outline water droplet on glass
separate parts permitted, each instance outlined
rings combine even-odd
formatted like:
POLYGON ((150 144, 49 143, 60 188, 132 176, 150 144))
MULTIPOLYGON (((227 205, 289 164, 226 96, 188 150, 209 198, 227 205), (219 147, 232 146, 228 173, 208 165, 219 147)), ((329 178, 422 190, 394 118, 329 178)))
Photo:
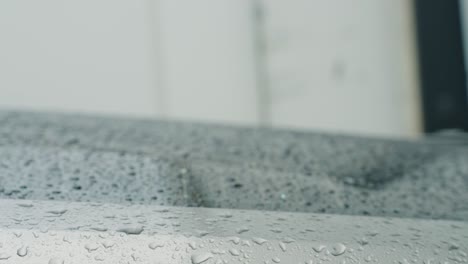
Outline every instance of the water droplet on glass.
POLYGON ((239 244, 240 240, 240 238, 238 237, 231 237, 230 239, 229 237, 229 241, 233 242, 235 244, 239 244))
POLYGON ((187 245, 189 245, 191 249, 195 250, 196 248, 196 243, 192 241, 188 243, 190 244, 187 245))
POLYGON ((107 240, 102 243, 102 244, 106 249, 109 248, 113 247, 113 246, 116 244, 112 241, 107 240))
POLYGON ((231 218, 233 215, 231 213, 227 212, 225 213, 219 214, 220 217, 225 218, 231 218))
POLYGON ((49 264, 64 264, 64 260, 63 260, 56 258, 51 258, 48 263, 49 264))
POLYGON ((116 231, 121 232, 128 234, 129 235, 138 235, 142 233, 143 231, 143 227, 141 226, 130 226, 122 228, 121 228, 116 231))
POLYGON ((405 258, 399 261, 397 261, 401 264, 409 264, 410 262, 406 259, 405 258))
POLYGON ((10 258, 11 256, 5 253, 0 253, 0 260, 6 260, 10 258))
POLYGON ((363 246, 368 244, 369 242, 367 238, 366 237, 362 237, 362 238, 358 240, 358 243, 363 246))
POLYGON ((282 233, 282 230, 278 228, 273 228, 275 229, 270 229, 271 232, 276 233, 282 233))
POLYGON ((132 252, 131 256, 134 262, 135 261, 139 261, 140 259, 140 258, 137 254, 133 253, 132 252))
POLYGON ((249 230, 249 228, 245 227, 241 227, 237 229, 236 228, 236 232, 239 234, 246 232, 250 231, 249 230))
POLYGON ((96 251, 98 249, 99 245, 94 243, 89 243, 91 244, 87 244, 86 243, 85 248, 88 252, 96 251))
POLYGON ((459 245, 455 244, 456 243, 451 243, 449 246, 449 250, 455 250, 459 249, 459 245))
POLYGON ((313 249, 315 252, 319 253, 325 249, 325 246, 323 245, 317 245, 319 246, 314 246, 313 249))
POLYGON ((23 257, 27 255, 28 253, 28 248, 24 246, 20 248, 17 251, 17 255, 21 257, 23 257))
POLYGON ((282 241, 281 243, 280 241, 279 246, 284 253, 286 250, 286 246, 282 241))
POLYGON ((260 245, 265 244, 263 243, 267 242, 267 240, 262 238, 255 238, 251 239, 257 244, 260 245))
POLYGON ((240 252, 236 249, 229 249, 230 254, 234 256, 239 256, 240 254, 240 252))
POLYGON ((196 230, 197 236, 199 237, 203 237, 209 234, 210 232, 203 230, 196 230))
POLYGON ((332 251, 331 254, 335 256, 338 256, 344 254, 346 250, 346 246, 344 244, 340 243, 337 244, 336 244, 332 247, 332 251))
POLYGON ((60 216, 67 212, 67 210, 66 209, 63 209, 59 210, 51 210, 46 212, 52 214, 54 215, 59 216, 60 216))
POLYGON ((92 227, 89 229, 101 232, 106 232, 108 229, 104 227, 92 227))
POLYGON ((147 246, 151 249, 155 250, 156 248, 160 248, 164 247, 164 243, 160 242, 152 242, 147 246))
POLYGON ((208 253, 197 253, 199 254, 194 254, 191 256, 191 260, 193 264, 199 264, 204 262, 212 258, 213 256, 212 254, 208 253))
POLYGON ((19 207, 29 208, 33 207, 33 204, 18 204, 19 207))

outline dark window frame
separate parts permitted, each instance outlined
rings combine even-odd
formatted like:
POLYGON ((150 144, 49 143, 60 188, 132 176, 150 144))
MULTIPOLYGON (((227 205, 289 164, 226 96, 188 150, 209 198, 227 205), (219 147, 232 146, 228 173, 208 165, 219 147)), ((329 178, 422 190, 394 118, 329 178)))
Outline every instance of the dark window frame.
POLYGON ((457 128, 468 131, 468 102, 464 50, 461 14, 460 8, 461 4, 458 0, 414 0, 419 61, 424 128, 426 133, 434 132, 445 129, 457 128))

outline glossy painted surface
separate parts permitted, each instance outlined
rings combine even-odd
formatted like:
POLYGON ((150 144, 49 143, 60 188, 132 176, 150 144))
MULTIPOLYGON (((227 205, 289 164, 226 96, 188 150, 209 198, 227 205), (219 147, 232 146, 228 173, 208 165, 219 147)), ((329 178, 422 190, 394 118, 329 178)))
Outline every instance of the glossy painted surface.
POLYGON ((52 200, 173 206, 187 206, 305 212, 440 219, 468 220, 468 146, 465 139, 447 144, 432 140, 406 141, 387 140, 336 135, 208 125, 165 121, 107 118, 72 115, 4 112, 0 114, 0 198, 17 199, 52 200))
POLYGON ((113 204, 22 201, 14 200, 0 200, 0 207, 4 213, 0 217, 0 240, 2 244, 0 251, 0 263, 150 263, 211 263, 385 263, 467 263, 468 241, 468 222, 419 220, 295 213, 249 211, 237 210, 148 206, 137 205, 127 206, 113 204))
POLYGON ((76 263, 186 263, 190 264, 257 263, 320 263, 467 263, 468 241, 468 151, 465 136, 411 141, 399 141, 239 127, 231 127, 149 120, 137 120, 40 113, 0 112, 0 264, 33 263, 63 264, 76 263))

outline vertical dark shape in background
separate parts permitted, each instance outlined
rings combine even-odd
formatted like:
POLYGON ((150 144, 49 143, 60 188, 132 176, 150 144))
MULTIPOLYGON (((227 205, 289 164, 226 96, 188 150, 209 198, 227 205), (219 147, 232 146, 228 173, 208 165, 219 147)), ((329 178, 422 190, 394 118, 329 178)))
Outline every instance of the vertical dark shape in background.
POLYGON ((419 56, 422 100, 425 132, 434 132, 442 129, 453 128, 468 130, 468 103, 462 31, 461 21, 460 4, 458 0, 415 0, 416 21, 419 56))

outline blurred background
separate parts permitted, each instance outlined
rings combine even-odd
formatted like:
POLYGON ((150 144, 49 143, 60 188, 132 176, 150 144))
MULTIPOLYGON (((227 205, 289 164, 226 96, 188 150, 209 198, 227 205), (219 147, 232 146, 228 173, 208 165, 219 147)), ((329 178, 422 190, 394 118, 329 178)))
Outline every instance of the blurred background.
POLYGON ((464 35, 468 5, 466 1, 414 0, 201 0, 193 1, 171 0, 86 0, 74 1, 52 0, 5 0, 0 2, 0 109, 34 110, 118 115, 299 129, 391 137, 417 137, 425 133, 451 128, 468 129, 467 96, 464 35))

